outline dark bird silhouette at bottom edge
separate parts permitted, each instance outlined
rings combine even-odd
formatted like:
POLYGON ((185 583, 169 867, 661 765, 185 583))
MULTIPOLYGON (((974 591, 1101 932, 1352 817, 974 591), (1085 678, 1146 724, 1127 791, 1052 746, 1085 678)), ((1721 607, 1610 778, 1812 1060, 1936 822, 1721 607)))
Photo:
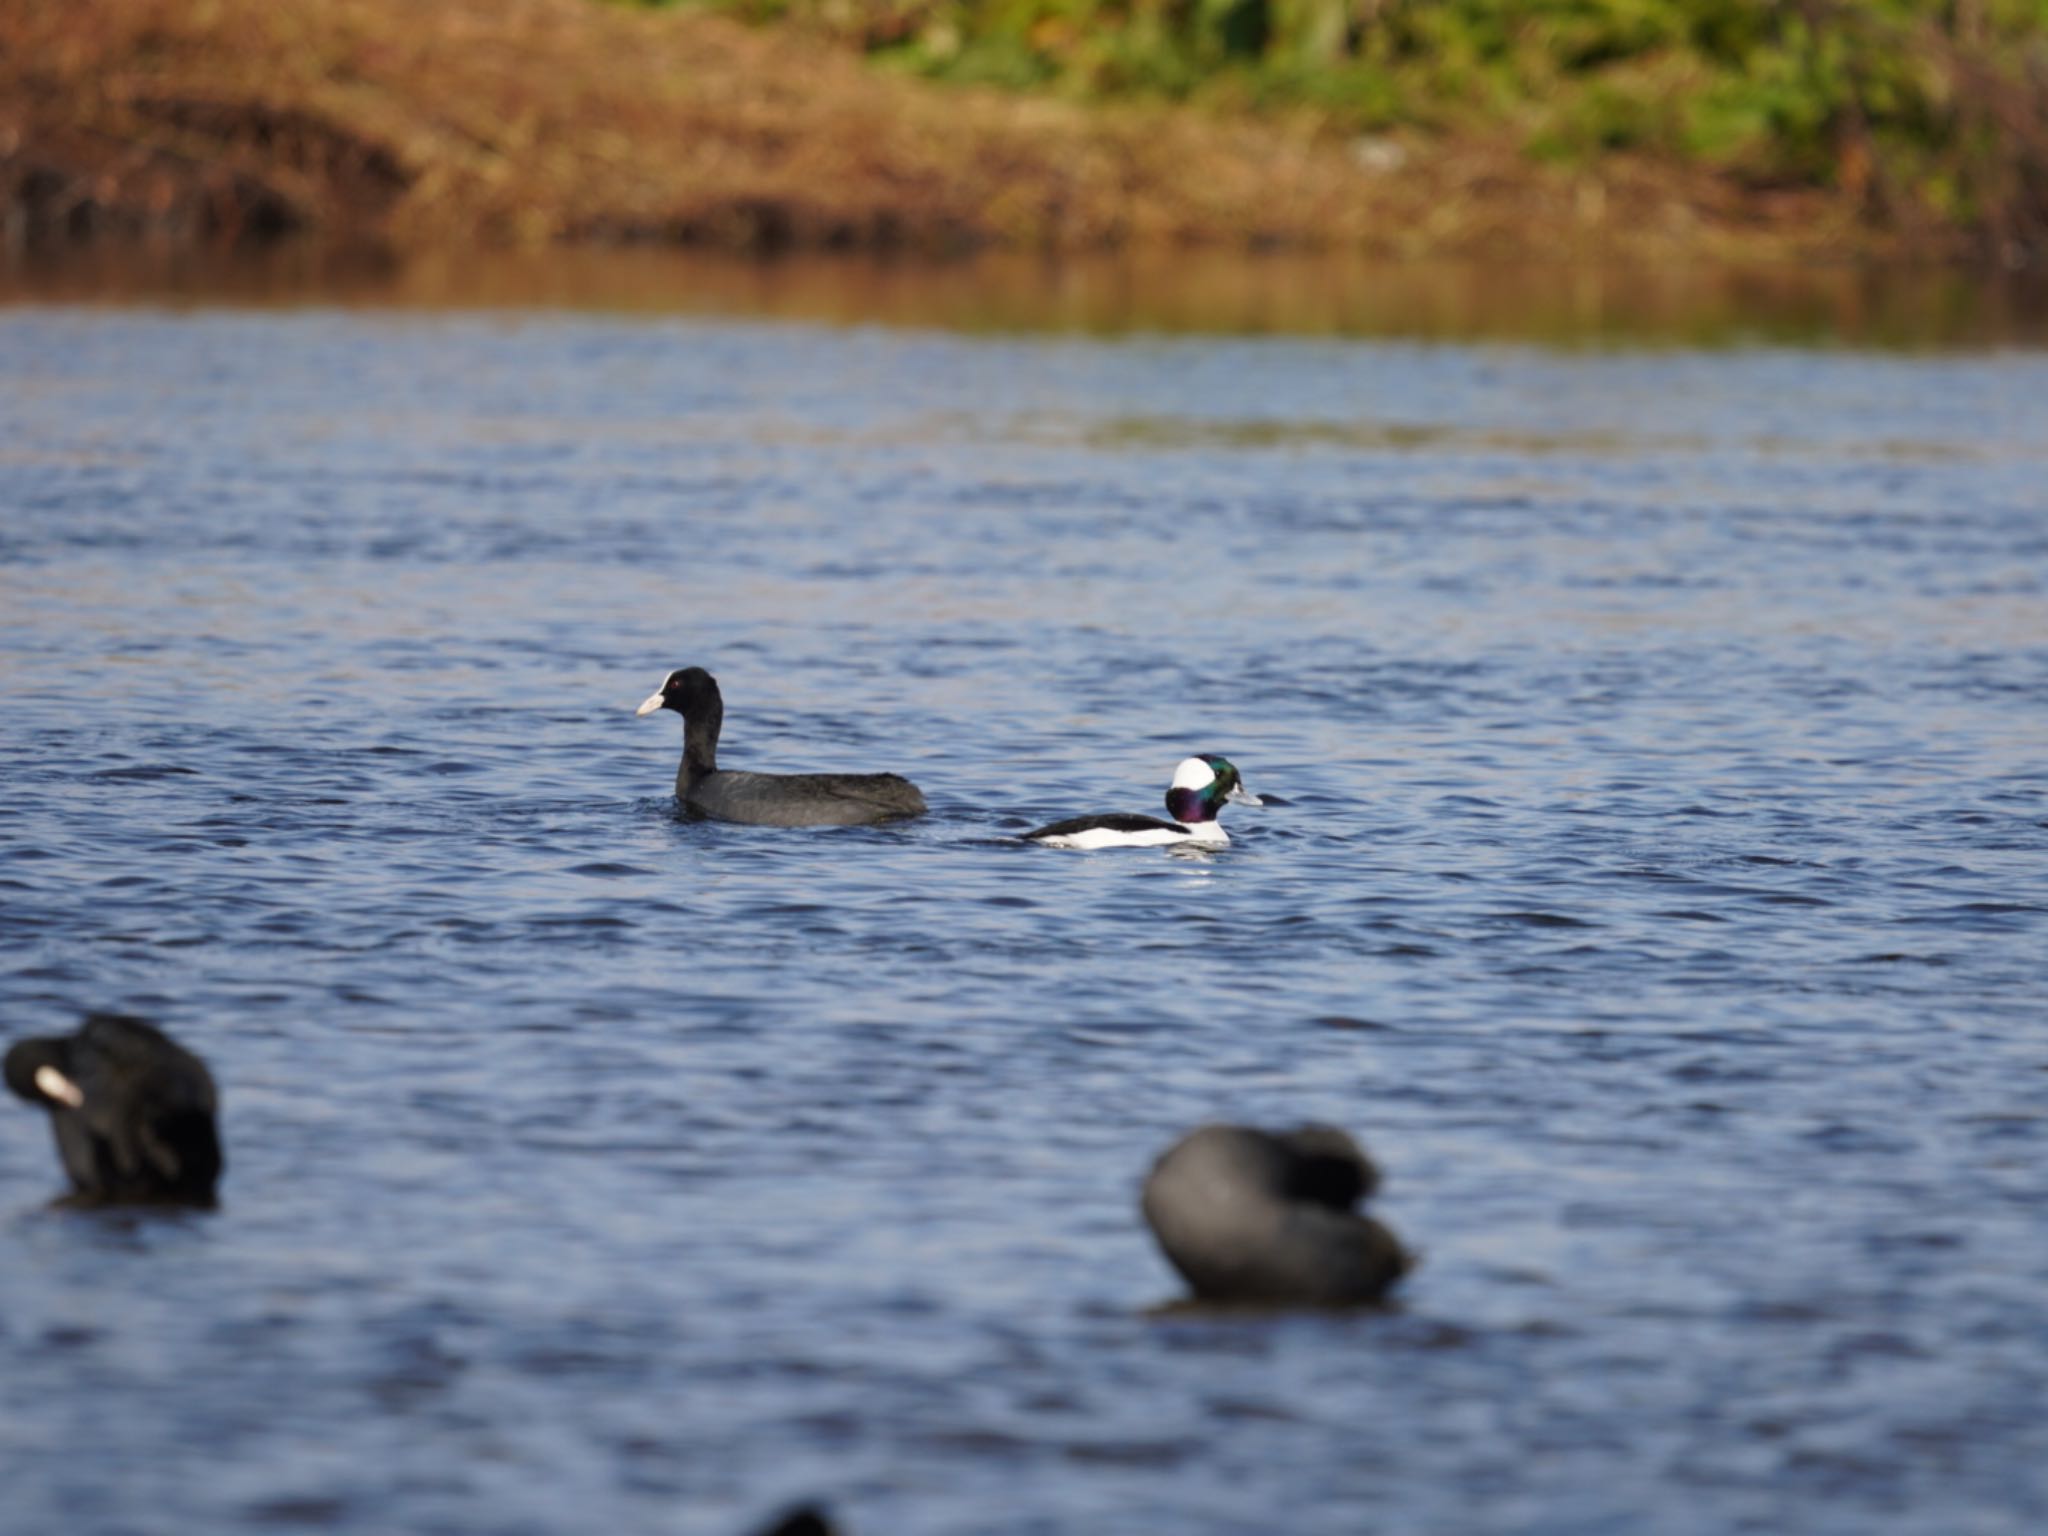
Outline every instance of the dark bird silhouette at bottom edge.
POLYGON ((818 1505, 804 1504, 789 1509, 773 1523, 760 1529, 755 1536, 840 1536, 838 1528, 834 1526, 825 1512, 818 1505))

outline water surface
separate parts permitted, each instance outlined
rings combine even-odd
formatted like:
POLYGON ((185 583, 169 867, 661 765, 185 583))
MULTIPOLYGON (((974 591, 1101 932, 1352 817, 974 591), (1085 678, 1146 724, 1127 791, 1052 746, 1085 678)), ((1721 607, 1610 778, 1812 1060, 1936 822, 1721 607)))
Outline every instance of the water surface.
POLYGON ((24 1531, 736 1532, 792 1497, 822 1495, 861 1533, 2037 1531, 2048 1518, 2048 945, 2048 360, 2029 352, 1592 351, 1306 339, 999 337, 667 317, 22 307, 0 312, 0 1013, 10 1034, 61 1028, 91 1005, 150 1012, 212 1060, 231 1160, 220 1213, 153 1221, 47 1211, 57 1169, 37 1116, 0 1113, 0 1471, 24 1531), (1215 1117, 1350 1126, 1387 1169, 1382 1215, 1426 1255, 1394 1313, 1262 1319, 1154 1315, 1178 1290, 1135 1216, 1137 1180, 1174 1134, 1215 1117), (905 827, 794 832, 682 822, 668 796, 681 732, 631 711, 674 665, 720 675, 732 766, 907 772, 934 809, 905 827), (1232 810, 1222 854, 1055 854, 1006 840, 1036 822, 1087 810, 1155 810, 1175 758, 1221 750, 1281 806, 1232 810))

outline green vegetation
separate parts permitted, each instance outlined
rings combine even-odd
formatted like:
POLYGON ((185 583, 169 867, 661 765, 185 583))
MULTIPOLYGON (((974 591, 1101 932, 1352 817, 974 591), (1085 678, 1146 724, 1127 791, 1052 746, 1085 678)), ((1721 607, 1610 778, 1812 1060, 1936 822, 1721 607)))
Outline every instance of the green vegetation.
POLYGON ((1307 116, 1336 133, 1505 136, 1538 160, 1589 165, 1615 152, 1667 158, 1725 174, 1752 188, 1831 188, 1850 196, 1874 221, 1902 229, 1942 225, 1969 229, 2001 255, 2048 248, 2048 0, 694 0, 749 18, 828 35, 887 63, 935 78, 1090 98, 1160 97, 1231 109, 1307 116))

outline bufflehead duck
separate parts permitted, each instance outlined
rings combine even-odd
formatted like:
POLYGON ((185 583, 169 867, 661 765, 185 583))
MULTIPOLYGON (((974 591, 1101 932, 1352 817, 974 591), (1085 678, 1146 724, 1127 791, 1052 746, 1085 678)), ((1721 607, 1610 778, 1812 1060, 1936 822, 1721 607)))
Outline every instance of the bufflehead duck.
POLYGON ((7 1051, 4 1080, 13 1093, 48 1110, 60 1156, 81 1203, 171 1203, 211 1205, 223 1161, 215 1122, 217 1098, 213 1080, 201 1060, 144 1021, 123 1015, 95 1013, 71 1036, 20 1040, 7 1051))
POLYGON ((1171 821, 1126 812, 1070 818, 1024 833, 1023 838, 1050 847, 1083 849, 1163 846, 1181 844, 1216 847, 1228 842, 1228 836, 1217 818, 1225 802, 1260 805, 1260 799, 1244 788, 1237 768, 1220 755, 1187 757, 1176 766, 1165 800, 1171 821))
POLYGON ((724 707, 716 679, 699 666, 670 672, 660 689, 637 707, 639 717, 670 708, 685 717, 685 748, 675 781, 675 796, 691 813, 729 822, 787 827, 867 824, 923 814, 928 807, 919 789, 895 774, 772 774, 718 769, 716 754, 724 707))
POLYGON ((1377 1302, 1414 1262, 1386 1226, 1352 1208, 1378 1186, 1378 1171, 1351 1137, 1336 1127, 1310 1124, 1285 1133, 1228 1125, 1208 1125, 1190 1133, 1159 1158, 1142 1188, 1142 1211, 1162 1250, 1201 1301, 1269 1305, 1338 1306, 1377 1302))

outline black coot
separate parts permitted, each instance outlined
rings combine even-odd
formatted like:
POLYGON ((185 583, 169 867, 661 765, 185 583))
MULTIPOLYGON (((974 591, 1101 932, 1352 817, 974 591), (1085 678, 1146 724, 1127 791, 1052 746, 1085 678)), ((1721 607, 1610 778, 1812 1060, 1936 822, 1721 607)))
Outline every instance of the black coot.
POLYGON ((1349 1134, 1319 1124, 1277 1133, 1242 1126, 1210 1125, 1190 1133, 1160 1157, 1144 1185, 1141 1209, 1164 1253, 1201 1301, 1267 1305, 1338 1306, 1374 1303, 1411 1267, 1412 1260, 1388 1228, 1353 1207, 1377 1187, 1378 1172, 1349 1134))
POLYGON ((789 827, 868 824, 922 815, 928 807, 917 786, 896 774, 774 774, 718 769, 715 759, 724 710, 717 680, 699 666, 670 672, 660 689, 637 708, 641 717, 666 709, 684 715, 686 748, 674 782, 677 799, 691 812, 720 821, 789 827))
POLYGON ((8 1089, 49 1112, 59 1153, 80 1203, 170 1203, 212 1205, 223 1162, 216 1126, 217 1096, 212 1077, 201 1060, 142 1019, 95 1012, 70 1036, 21 1040, 8 1049, 3 1069, 8 1089))

